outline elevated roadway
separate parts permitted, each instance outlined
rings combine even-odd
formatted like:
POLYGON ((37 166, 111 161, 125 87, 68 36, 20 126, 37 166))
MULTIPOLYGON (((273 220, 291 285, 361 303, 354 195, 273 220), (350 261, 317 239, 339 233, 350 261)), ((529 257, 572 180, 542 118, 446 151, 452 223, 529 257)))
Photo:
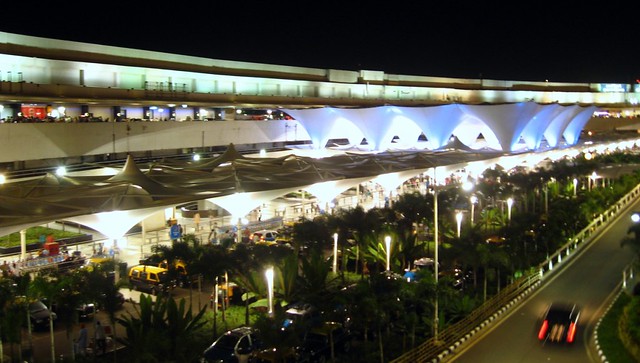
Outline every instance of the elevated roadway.
POLYGON ((584 248, 560 269, 556 271, 533 294, 493 325, 461 347, 455 354, 443 361, 460 363, 469 362, 477 363, 488 362, 522 363, 557 362, 569 362, 582 363, 603 361, 595 350, 593 335, 596 324, 621 288, 624 271, 636 256, 628 250, 621 247, 620 243, 627 234, 630 222, 630 211, 640 208, 640 201, 636 201, 610 221, 594 238, 592 242, 584 248), (540 320, 548 304, 555 301, 573 301, 581 307, 581 313, 577 341, 572 345, 557 345, 539 342, 537 336, 540 320))

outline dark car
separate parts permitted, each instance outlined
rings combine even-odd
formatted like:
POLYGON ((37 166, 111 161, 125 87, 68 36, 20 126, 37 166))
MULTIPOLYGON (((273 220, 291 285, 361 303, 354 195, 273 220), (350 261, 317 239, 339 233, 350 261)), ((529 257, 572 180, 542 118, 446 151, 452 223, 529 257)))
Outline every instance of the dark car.
POLYGON ((313 305, 306 303, 299 302, 288 305, 281 328, 282 330, 293 329, 305 330, 321 324, 321 312, 313 305))
MULTIPOLYGON (((78 315, 78 320, 89 320, 93 319, 96 311, 100 309, 104 309, 104 306, 99 304, 97 309, 95 303, 85 303, 76 308, 78 315)), ((118 310, 122 308, 126 300, 123 294, 119 290, 113 295, 113 303, 116 310, 118 310)), ((102 293, 101 295, 103 303, 106 298, 106 294, 102 293)))
POLYGON ((82 321, 83 320, 89 320, 93 319, 96 311, 95 304, 91 303, 87 304, 83 304, 76 308, 76 310, 78 314, 78 320, 82 321))
POLYGON ((282 349, 268 348, 257 352, 254 357, 252 363, 296 363, 301 362, 299 359, 297 354, 293 348, 282 349))
POLYGON ((349 331, 342 324, 335 322, 326 322, 321 326, 313 329, 306 333, 301 344, 297 350, 299 361, 314 363, 320 362, 321 363, 331 360, 339 354, 344 354, 350 352, 352 336, 349 331))
POLYGON ((204 351, 201 362, 218 362, 222 363, 246 361, 256 352, 262 348, 262 343, 259 338, 257 329, 249 327, 239 327, 226 332, 215 341, 204 351))
POLYGON ((575 340, 580 311, 576 304, 572 303, 553 302, 547 309, 540 324, 538 335, 538 340, 545 342, 550 342, 560 344, 572 344, 575 340))
POLYGON ((49 326, 50 319, 55 321, 57 317, 56 313, 51 311, 41 300, 37 300, 30 303, 29 306, 29 314, 32 327, 37 328, 45 328, 49 326))

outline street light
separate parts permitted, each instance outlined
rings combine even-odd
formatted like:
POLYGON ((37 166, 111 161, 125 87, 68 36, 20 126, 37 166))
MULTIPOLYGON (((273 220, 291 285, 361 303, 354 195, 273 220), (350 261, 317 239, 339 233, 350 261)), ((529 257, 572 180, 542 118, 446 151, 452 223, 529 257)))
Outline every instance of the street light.
POLYGON ((474 209, 475 205, 478 201, 478 198, 474 195, 473 194, 470 198, 471 206, 471 216, 470 221, 472 227, 474 224, 474 209))
POLYGON ((458 211, 455 216, 457 223, 457 237, 460 238, 461 230, 461 224, 463 216, 461 211, 458 211))
POLYGON ((265 272, 265 275, 267 279, 268 289, 268 314, 271 315, 273 314, 273 284, 274 272, 273 267, 269 267, 265 272))
POLYGON ((334 237, 333 256, 333 273, 337 273, 337 258, 338 258, 337 254, 338 248, 337 250, 338 242, 338 233, 334 233, 334 237))
POLYGON ((577 178, 574 178, 573 181, 573 196, 576 197, 577 193, 577 188, 578 182, 577 178))
POLYGON ((507 199, 508 213, 508 220, 510 223, 511 219, 511 211, 513 203, 513 197, 512 199, 511 197, 507 199))
POLYGON ((389 271, 390 269, 390 256, 391 240, 390 236, 386 236, 385 238, 386 250, 386 271, 389 271))
MULTIPOLYGON (((439 311, 438 282, 439 280, 439 261, 438 252, 439 254, 438 241, 438 192, 439 188, 437 184, 436 171, 434 167, 434 183, 433 187, 434 195, 434 261, 434 271, 436 288, 434 310, 434 340, 437 341, 438 339, 439 311)), ((474 184, 470 182, 466 182, 462 184, 463 190, 467 192, 472 190, 474 184)))

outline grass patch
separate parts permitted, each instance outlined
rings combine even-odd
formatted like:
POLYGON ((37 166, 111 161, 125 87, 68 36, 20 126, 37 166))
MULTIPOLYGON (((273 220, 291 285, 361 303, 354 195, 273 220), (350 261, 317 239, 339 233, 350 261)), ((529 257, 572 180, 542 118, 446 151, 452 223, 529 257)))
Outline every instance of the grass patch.
POLYGON ((631 297, 625 293, 621 293, 618 297, 607 313, 603 318, 597 330, 600 346, 609 363, 634 363, 635 361, 631 355, 627 351, 619 337, 618 332, 618 322, 623 313, 624 308, 631 301, 631 297))
MULTIPOLYGON (((41 241, 41 236, 45 236, 52 235, 54 239, 58 239, 78 236, 82 234, 76 232, 64 231, 45 227, 38 226, 26 229, 26 243, 29 244, 33 243, 37 243, 41 241)), ((16 232, 9 235, 4 236, 0 237, 0 247, 12 247, 20 245, 20 232, 16 232)))

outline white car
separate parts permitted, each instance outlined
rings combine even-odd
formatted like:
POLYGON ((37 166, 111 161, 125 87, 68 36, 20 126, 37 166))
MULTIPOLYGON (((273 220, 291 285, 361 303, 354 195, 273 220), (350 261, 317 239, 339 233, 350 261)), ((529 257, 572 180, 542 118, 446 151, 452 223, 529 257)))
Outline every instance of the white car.
POLYGON ((255 243, 263 242, 276 242, 278 236, 278 232, 274 230, 258 230, 260 231, 255 231, 251 236, 251 241, 255 243))

